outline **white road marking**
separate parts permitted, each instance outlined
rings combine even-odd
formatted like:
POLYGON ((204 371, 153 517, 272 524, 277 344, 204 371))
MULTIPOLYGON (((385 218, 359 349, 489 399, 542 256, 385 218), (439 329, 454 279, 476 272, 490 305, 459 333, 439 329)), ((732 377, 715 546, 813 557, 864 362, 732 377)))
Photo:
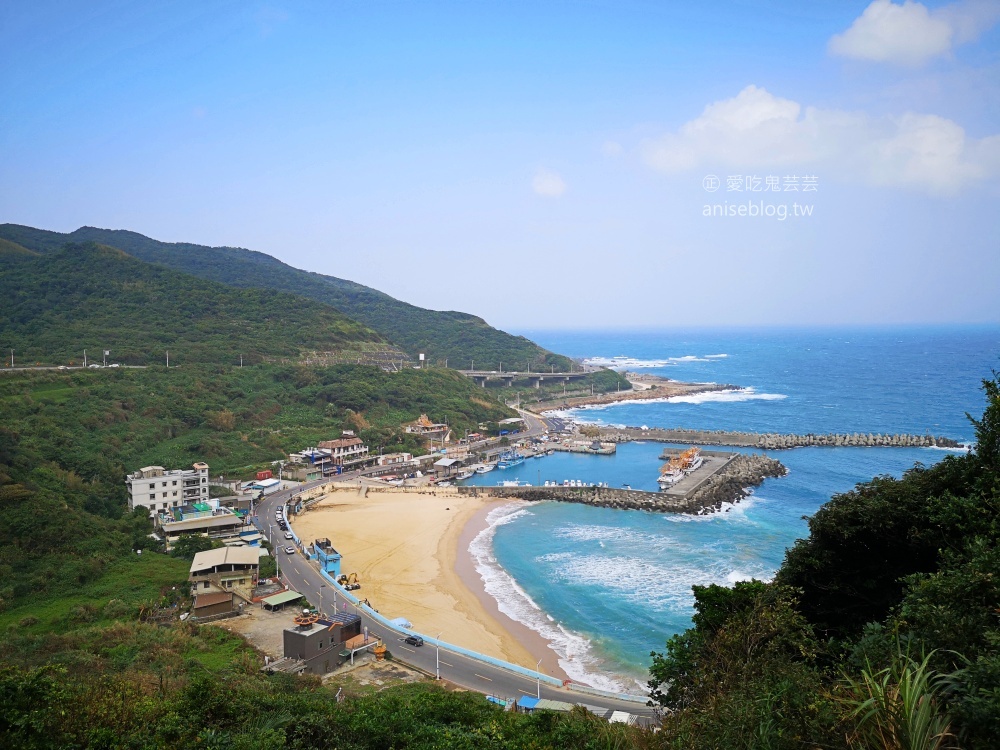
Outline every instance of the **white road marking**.
POLYGON ((492 683, 492 679, 481 675, 477 673, 474 673, 474 676, 487 681, 491 681, 492 683))

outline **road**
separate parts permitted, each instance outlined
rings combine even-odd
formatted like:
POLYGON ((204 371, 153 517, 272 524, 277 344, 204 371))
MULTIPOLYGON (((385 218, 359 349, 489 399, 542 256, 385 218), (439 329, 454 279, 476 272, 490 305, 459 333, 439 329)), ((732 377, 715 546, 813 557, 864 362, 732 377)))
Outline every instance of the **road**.
MULTIPOLYGON (((348 604, 348 609, 357 611, 369 633, 382 638, 396 659, 431 675, 439 674, 440 678, 467 689, 503 698, 516 698, 527 695, 586 705, 604 712, 612 710, 624 711, 639 717, 640 722, 646 724, 655 722, 654 710, 640 703, 597 696, 547 684, 536 679, 442 648, 438 651, 433 645, 414 647, 403 642, 403 636, 387 628, 367 614, 364 607, 348 604)), ((275 533, 275 551, 282 575, 291 588, 305 595, 309 602, 329 612, 335 607, 343 610, 344 598, 322 578, 317 568, 299 553, 289 554, 283 551, 287 543, 275 523, 275 509, 294 496, 331 480, 317 480, 302 485, 296 489, 280 491, 264 498, 256 507, 258 527, 264 534, 275 533)), ((394 613, 384 613, 391 618, 394 613)))

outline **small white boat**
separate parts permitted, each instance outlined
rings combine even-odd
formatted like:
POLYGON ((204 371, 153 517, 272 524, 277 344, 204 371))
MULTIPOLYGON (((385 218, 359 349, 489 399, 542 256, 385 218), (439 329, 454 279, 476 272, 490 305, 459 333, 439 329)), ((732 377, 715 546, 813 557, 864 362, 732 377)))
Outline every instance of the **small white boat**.
POLYGON ((456 480, 466 480, 470 478, 474 475, 474 471, 470 469, 471 470, 466 470, 459 472, 456 476, 456 480))
POLYGON ((480 474, 484 474, 490 472, 496 468, 496 464, 483 464, 475 469, 475 473, 480 474))
POLYGON ((533 486, 528 482, 521 482, 516 479, 514 480, 504 480, 497 483, 497 487, 528 487, 533 486))
POLYGON ((661 489, 664 489, 672 486, 681 480, 685 477, 685 472, 680 470, 672 470, 662 473, 657 481, 661 489))

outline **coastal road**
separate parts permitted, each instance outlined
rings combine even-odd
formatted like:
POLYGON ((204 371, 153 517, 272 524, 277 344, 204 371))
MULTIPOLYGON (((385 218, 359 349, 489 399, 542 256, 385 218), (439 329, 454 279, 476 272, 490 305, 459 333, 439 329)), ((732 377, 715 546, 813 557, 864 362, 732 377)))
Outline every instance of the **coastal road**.
MULTIPOLYGON (((442 648, 439 663, 437 649, 431 645, 414 647, 404 643, 400 634, 384 626, 366 613, 365 608, 347 603, 347 611, 357 611, 369 633, 381 638, 396 659, 430 675, 435 675, 439 665, 440 678, 467 689, 502 698, 518 698, 523 695, 534 696, 592 707, 595 712, 604 713, 611 710, 623 711, 639 717, 640 724, 656 723, 654 710, 641 703, 610 698, 553 686, 513 671, 442 648)), ((322 597, 323 610, 330 613, 335 606, 342 611, 346 600, 324 580, 316 568, 301 553, 287 554, 283 551, 287 543, 275 524, 274 548, 284 578, 291 588, 303 594, 314 606, 319 606, 322 597)), ((265 534, 269 534, 268 524, 274 524, 276 508, 295 495, 330 481, 318 480, 293 489, 274 493, 257 504, 257 526, 265 534)), ((382 615, 390 618, 395 614, 387 612, 382 615)), ((460 641, 453 633, 450 638, 460 641)))

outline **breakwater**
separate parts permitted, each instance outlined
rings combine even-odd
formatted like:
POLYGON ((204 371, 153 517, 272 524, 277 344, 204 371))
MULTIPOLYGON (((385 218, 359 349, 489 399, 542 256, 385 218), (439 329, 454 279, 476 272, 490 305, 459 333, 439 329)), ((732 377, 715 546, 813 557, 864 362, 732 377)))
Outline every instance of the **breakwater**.
POLYGON ((508 497, 531 501, 550 501, 571 502, 616 509, 641 510, 653 512, 701 514, 719 509, 723 503, 736 503, 748 494, 747 488, 757 486, 768 477, 784 476, 786 468, 776 460, 763 455, 739 455, 688 493, 650 492, 622 488, 590 487, 456 487, 459 494, 476 496, 483 495, 508 497))
POLYGON ((833 447, 934 447, 955 448, 962 447, 959 442, 949 438, 928 435, 855 433, 835 434, 787 434, 697 430, 680 428, 674 429, 644 429, 636 427, 601 428, 599 437, 601 441, 622 442, 642 440, 699 445, 719 445, 776 450, 810 446, 833 447))

